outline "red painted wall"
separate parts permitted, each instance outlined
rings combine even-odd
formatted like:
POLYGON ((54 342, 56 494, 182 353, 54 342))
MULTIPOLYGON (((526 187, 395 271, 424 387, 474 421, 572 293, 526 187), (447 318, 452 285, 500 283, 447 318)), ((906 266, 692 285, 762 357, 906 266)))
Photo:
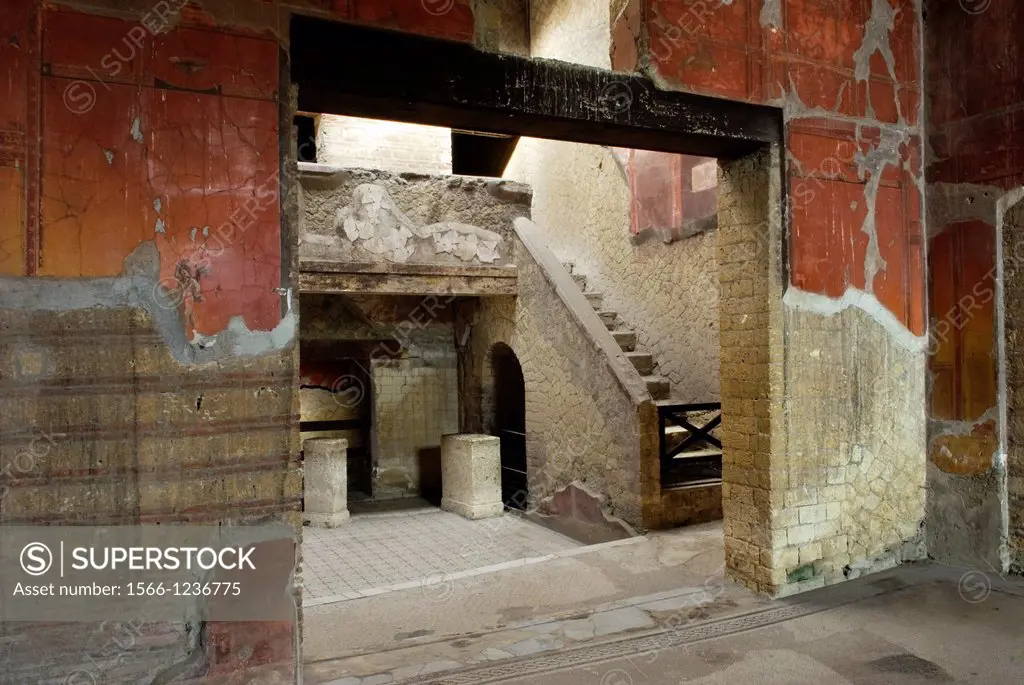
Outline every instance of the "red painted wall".
POLYGON ((1020 37, 1024 27, 1024 8, 1019 3, 969 1, 949 3, 932 0, 928 3, 927 74, 930 110, 929 135, 934 155, 927 174, 930 182, 983 184, 1008 189, 1024 183, 1024 56, 1020 37))
MULTIPOLYGON (((187 332, 217 333, 237 316, 252 330, 272 330, 283 317, 278 289, 292 276, 283 272, 279 150, 291 133, 279 125, 285 86, 279 79, 290 9, 276 0, 191 4, 168 22, 146 13, 182 0, 85 0, 70 2, 3 0, 0 8, 0 275, 63 279, 119 276, 130 254, 154 256, 161 285, 181 296, 161 301, 182 311, 187 332)), ((258 360, 224 360, 217 368, 183 369, 166 356, 151 329, 98 309, 68 315, 19 311, 5 316, 6 336, 15 338, 14 376, 0 379, 27 409, 4 413, 0 434, 15 443, 32 424, 59 426, 68 438, 32 477, 4 483, 13 493, 0 508, 0 519, 16 521, 21 513, 11 502, 37 501, 44 511, 27 520, 43 522, 213 521, 299 515, 295 478, 297 454, 287 454, 298 417, 288 412, 293 374, 287 350, 258 360), (234 448, 203 459, 176 460, 188 438, 241 430, 240 426, 270 438, 229 442, 234 448), (33 359, 56 360, 38 381, 16 361, 19 348, 33 349, 33 359), (215 398, 242 389, 258 397, 218 411, 215 398), (142 457, 161 441, 168 461, 155 467, 142 457), (134 453, 121 462, 121 447, 109 447, 120 430, 134 453), (195 500, 161 495, 161 480, 169 493, 187 493, 194 482, 195 500), (95 421, 80 425, 83 417, 116 417, 97 428, 95 421), (61 499, 61 510, 44 510, 49 496, 61 499), (276 479, 269 498, 259 488, 276 479), (149 501, 135 513, 143 488, 149 501), (134 406, 126 419, 116 409, 134 406)), ((293 623, 210 623, 206 627, 206 676, 225 680, 290 682, 297 668, 293 623)), ((468 2, 305 0, 305 10, 465 40, 475 35, 468 2)), ((13 635, 44 647, 25 650, 9 665, 19 683, 71 672, 86 647, 79 624, 20 625, 13 635)), ((152 676, 172 666, 159 651, 168 639, 146 634, 127 661, 152 676)), ((276 549, 274 559, 292 564, 276 549)))
MULTIPOLYGON (((0 6, 0 71, 10 76, 0 82, 0 274, 63 277, 117 276, 123 272, 126 257, 148 240, 159 250, 160 283, 169 294, 165 301, 180 307, 188 333, 216 334, 236 315, 252 330, 272 330, 281 319, 281 262, 279 78, 281 41, 277 27, 286 26, 292 6, 268 0, 261 16, 233 25, 191 3, 165 19, 146 13, 150 6, 121 18, 91 14, 72 6, 13 0, 0 6)), ((464 0, 295 0, 296 9, 466 41, 474 38, 473 13, 464 0)))
POLYGON ((617 69, 633 69, 632 55, 642 53, 646 33, 647 56, 663 78, 680 89, 739 100, 784 104, 787 109, 787 143, 792 225, 791 284, 811 292, 838 298, 848 287, 871 288, 882 303, 914 334, 924 333, 924 302, 921 198, 918 187, 921 176, 919 109, 922 88, 919 76, 919 22, 913 0, 780 0, 773 4, 760 0, 735 0, 727 5, 709 0, 635 0, 630 6, 640 5, 642 21, 635 22, 631 10, 623 14, 622 26, 614 27, 613 59, 617 69), (869 235, 863 231, 872 196, 875 201, 873 216, 879 255, 884 264, 866 284, 865 261, 869 235), (874 2, 889 3, 875 10, 875 17, 892 12, 891 31, 886 21, 868 33, 874 2), (890 158, 874 165, 857 163, 860 155, 878 156, 877 149, 894 148, 890 158), (871 50, 877 38, 883 50, 871 50))
MULTIPOLYGON (((928 183, 963 195, 959 201, 992 207, 1002 192, 1024 183, 1024 59, 1019 38, 1024 28, 1024 8, 1015 3, 983 2, 950 3, 934 1, 927 4, 926 72, 929 107, 929 137, 932 153, 927 172, 928 183)), ((991 292, 996 262, 994 211, 988 211, 989 217, 965 221, 955 216, 930 227, 930 298, 935 352, 930 363, 934 377, 931 410, 933 418, 972 421, 997 404, 995 349, 994 302, 984 294, 991 292)))

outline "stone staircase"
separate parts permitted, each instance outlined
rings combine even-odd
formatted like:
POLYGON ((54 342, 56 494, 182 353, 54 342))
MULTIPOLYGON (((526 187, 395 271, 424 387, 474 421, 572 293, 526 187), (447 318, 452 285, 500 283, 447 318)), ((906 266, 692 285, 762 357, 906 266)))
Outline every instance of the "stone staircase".
POLYGON ((656 364, 651 354, 641 349, 637 349, 637 336, 618 315, 616 311, 605 308, 603 293, 588 290, 586 276, 577 272, 573 262, 563 262, 564 266, 625 354, 642 378, 654 400, 668 400, 670 396, 670 382, 667 378, 656 373, 656 364))

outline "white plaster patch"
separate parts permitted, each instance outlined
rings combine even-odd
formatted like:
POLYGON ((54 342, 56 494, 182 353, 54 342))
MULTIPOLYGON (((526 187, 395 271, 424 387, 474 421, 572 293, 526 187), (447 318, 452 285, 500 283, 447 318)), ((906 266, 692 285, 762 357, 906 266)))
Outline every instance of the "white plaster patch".
POLYGON ((691 187, 693 192, 699 192, 714 189, 717 185, 718 162, 715 160, 694 166, 691 172, 691 187))
POLYGON ((855 67, 855 78, 859 81, 866 80, 870 74, 870 59, 876 51, 880 53, 885 61, 891 77, 895 80, 894 58, 890 42, 890 35, 894 27, 896 9, 890 4, 889 0, 873 0, 871 17, 865 26, 863 42, 854 55, 855 67))
POLYGON ((796 287, 790 286, 783 298, 784 305, 789 308, 830 316, 834 316, 851 307, 859 309, 881 325, 889 334, 892 339, 906 349, 913 351, 924 351, 927 346, 927 336, 917 336, 912 333, 886 308, 878 300, 874 295, 849 286, 841 298, 836 299, 802 290, 796 287))
POLYGON ((759 20, 762 27, 777 29, 782 26, 782 4, 781 0, 764 0, 759 20))
POLYGON ((238 355, 257 355, 275 351, 286 347, 295 337, 297 322, 297 316, 293 311, 289 311, 272 331, 250 331, 241 316, 232 317, 227 328, 227 332, 233 335, 233 354, 238 355))
POLYGON ((141 117, 137 116, 133 120, 131 128, 131 135, 134 140, 140 144, 144 142, 144 138, 141 127, 141 117))
POLYGON ((374 184, 363 184, 355 188, 351 202, 337 211, 337 228, 340 236, 374 254, 394 262, 406 262, 416 250, 415 238, 432 240, 434 252, 451 254, 463 261, 479 260, 484 263, 492 263, 498 260, 498 246, 502 240, 499 234, 474 226, 457 222, 442 222, 420 227, 402 211, 385 188, 374 184))

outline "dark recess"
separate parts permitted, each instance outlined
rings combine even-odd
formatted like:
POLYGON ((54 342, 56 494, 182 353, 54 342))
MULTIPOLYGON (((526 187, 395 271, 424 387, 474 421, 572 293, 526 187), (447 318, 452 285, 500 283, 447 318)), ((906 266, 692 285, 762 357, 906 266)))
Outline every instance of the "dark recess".
POLYGON ((294 125, 297 130, 297 140, 298 162, 317 163, 317 158, 316 137, 315 122, 313 117, 305 115, 296 115, 294 119, 294 125))
POLYGON ((519 137, 503 135, 483 134, 461 131, 452 131, 452 173, 461 175, 501 177, 517 145, 519 137))

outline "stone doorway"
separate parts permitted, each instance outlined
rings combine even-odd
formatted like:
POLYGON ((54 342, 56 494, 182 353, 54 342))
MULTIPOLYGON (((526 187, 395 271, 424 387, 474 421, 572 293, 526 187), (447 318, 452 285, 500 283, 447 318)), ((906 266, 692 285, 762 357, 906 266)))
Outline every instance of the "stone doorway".
MULTIPOLYGON (((786 275, 780 110, 661 90, 648 80, 576 65, 477 52, 465 46, 295 16, 292 25, 292 79, 299 89, 297 106, 302 112, 382 119, 415 124, 701 156, 719 160, 718 246, 723 297, 718 316, 735 328, 722 343, 721 404, 723 417, 722 498, 728 572, 736 579, 770 593, 791 582, 789 559, 765 554, 783 543, 766 534, 775 515, 764 492, 784 488, 774 462, 785 463, 785 427, 779 423, 782 409, 782 296, 786 275), (436 59, 429 69, 397 70, 378 62, 361 71, 341 70, 306 45, 339 44, 347 55, 384 44, 399 59, 429 50, 436 59), (571 98, 536 99, 533 94, 540 84, 572 82, 571 98), (625 111, 609 106, 609 95, 625 88, 635 96, 625 111), (720 127, 695 126, 700 120, 722 122, 720 127), (494 91, 494 81, 499 73, 507 87, 494 91), (590 105, 579 109, 575 98, 589 98, 590 105), (684 109, 696 116, 677 116, 684 109)), ((303 287, 350 292, 396 288, 408 278, 445 275, 445 290, 481 300, 460 310, 457 334, 461 432, 486 432, 493 407, 486 404, 487 356, 495 342, 504 341, 516 350, 530 379, 531 499, 554 501, 559 491, 594 490, 587 502, 606 520, 639 528, 663 527, 665 503, 661 486, 657 402, 639 377, 620 372, 624 356, 597 313, 582 324, 575 312, 593 309, 571 279, 554 257, 517 231, 505 236, 523 260, 474 268, 471 275, 460 262, 458 274, 408 270, 400 275, 350 274, 334 285, 337 275, 302 273, 303 287), (545 432, 535 429, 531 416, 550 418, 534 400, 535 377, 550 386, 568 421, 549 421, 545 432), (499 267, 516 267, 514 286, 499 267)), ((413 222, 417 229, 436 225, 438 218, 424 217, 413 222)))
POLYGON ((501 439, 501 472, 502 500, 508 508, 526 510, 528 497, 526 434, 525 382, 521 366, 513 350, 503 343, 497 343, 492 349, 492 366, 494 378, 495 395, 493 433, 501 439))

